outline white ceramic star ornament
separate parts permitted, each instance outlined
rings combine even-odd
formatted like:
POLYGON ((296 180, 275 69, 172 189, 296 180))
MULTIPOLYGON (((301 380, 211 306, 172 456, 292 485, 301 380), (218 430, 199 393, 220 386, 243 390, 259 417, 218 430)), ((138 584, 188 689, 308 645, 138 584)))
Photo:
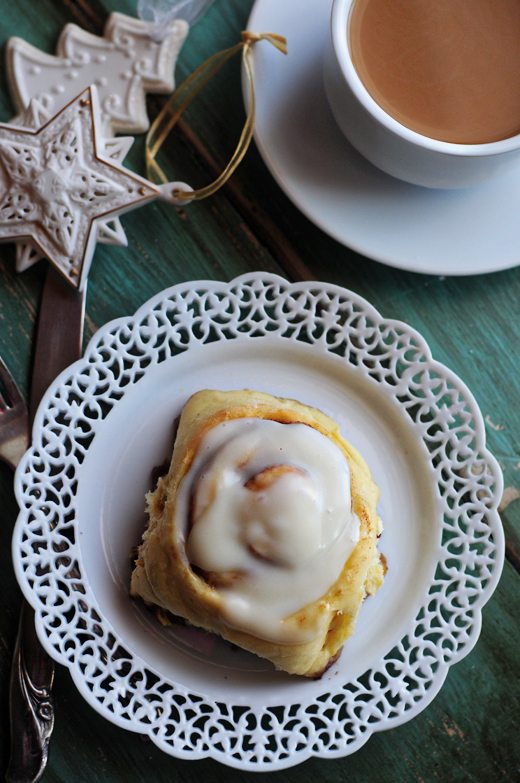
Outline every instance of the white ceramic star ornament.
MULTIPOLYGON (((79 92, 94 84, 98 92, 102 134, 105 140, 118 132, 141 133, 149 128, 145 98, 146 92, 167 93, 174 88, 174 66, 189 29, 189 23, 171 14, 160 22, 140 20, 114 12, 108 19, 102 37, 93 35, 73 24, 66 25, 59 38, 56 56, 45 53, 20 38, 9 38, 6 50, 7 80, 18 115, 11 123, 37 129, 76 97, 79 92)), ((98 219, 97 241, 107 244, 126 246, 127 240, 119 219, 112 217, 105 220, 98 219)), ((33 244, 18 242, 17 247, 17 269, 21 271, 43 256, 33 244)), ((188 19, 194 21, 193 6, 199 11, 212 0, 177 0, 172 4, 168 1, 168 5, 188 14, 188 19)), ((126 148, 111 149, 109 157, 121 163, 133 140, 129 138, 126 148)), ((155 8, 155 0, 143 0, 143 6, 150 1, 155 8)), ((107 155, 110 142, 104 141, 107 155)))
POLYGON ((173 191, 191 191, 185 183, 171 183, 158 187, 119 164, 133 140, 126 138, 104 140, 101 134, 102 120, 96 88, 92 85, 37 130, 0 124, 0 241, 15 241, 22 249, 17 255, 17 267, 20 271, 45 256, 74 287, 81 289, 85 283, 96 244, 99 240, 110 241, 110 230, 117 236, 117 223, 111 229, 111 223, 118 215, 159 198, 177 204, 173 191))

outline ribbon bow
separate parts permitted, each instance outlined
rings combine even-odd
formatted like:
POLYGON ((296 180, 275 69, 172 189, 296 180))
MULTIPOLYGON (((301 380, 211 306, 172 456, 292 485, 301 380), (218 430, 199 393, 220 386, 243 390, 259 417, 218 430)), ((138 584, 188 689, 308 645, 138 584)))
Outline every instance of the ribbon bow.
POLYGON ((200 200, 212 195, 224 185, 241 162, 250 144, 253 135, 256 105, 254 85, 254 74, 252 49, 260 41, 267 41, 283 54, 287 54, 287 41, 283 36, 272 33, 257 33, 250 31, 242 31, 240 42, 211 56, 198 67, 174 92, 152 124, 147 136, 145 153, 148 178, 153 182, 166 184, 169 180, 156 159, 165 140, 185 110, 203 88, 222 68, 228 60, 241 51, 242 61, 247 78, 249 95, 249 105, 245 122, 236 148, 224 170, 212 183, 199 189, 187 191, 176 190, 173 195, 180 201, 200 200))

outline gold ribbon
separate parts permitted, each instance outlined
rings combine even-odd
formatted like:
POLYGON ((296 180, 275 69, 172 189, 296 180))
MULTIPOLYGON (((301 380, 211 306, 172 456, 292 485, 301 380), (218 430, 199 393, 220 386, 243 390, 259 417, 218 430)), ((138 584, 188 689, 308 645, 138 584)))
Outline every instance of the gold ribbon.
POLYGON ((249 106, 245 122, 236 148, 231 158, 221 174, 208 186, 188 192, 178 190, 173 193, 177 199, 189 201, 203 199, 213 194, 227 182, 242 160, 249 146, 253 135, 256 103, 255 98, 252 50, 257 41, 266 40, 282 53, 287 55, 287 43, 284 37, 271 33, 256 33, 243 30, 240 42, 211 56, 204 62, 176 89, 152 124, 146 138, 146 165, 148 178, 153 182, 165 184, 169 181, 156 158, 165 140, 185 110, 204 87, 236 53, 242 51, 242 60, 248 82, 249 94, 249 106))

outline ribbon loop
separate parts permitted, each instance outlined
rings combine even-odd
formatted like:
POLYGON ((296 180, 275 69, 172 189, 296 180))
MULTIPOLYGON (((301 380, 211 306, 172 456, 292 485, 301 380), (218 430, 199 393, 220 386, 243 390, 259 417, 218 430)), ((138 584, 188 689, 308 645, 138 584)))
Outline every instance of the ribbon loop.
POLYGON ((230 160, 220 175, 208 186, 188 192, 184 190, 176 190, 174 195, 177 202, 184 202, 203 199, 213 194, 227 182, 242 160, 250 144, 253 135, 256 103, 255 99, 252 49, 258 41, 266 40, 282 53, 287 55, 287 43, 284 37, 274 33, 257 33, 250 31, 242 31, 241 40, 238 44, 214 54, 205 61, 177 88, 154 121, 147 135, 145 152, 148 179, 156 183, 167 184, 168 180, 156 158, 164 142, 184 111, 207 83, 219 72, 226 62, 242 50, 242 60, 247 78, 250 98, 246 119, 236 148, 230 160))

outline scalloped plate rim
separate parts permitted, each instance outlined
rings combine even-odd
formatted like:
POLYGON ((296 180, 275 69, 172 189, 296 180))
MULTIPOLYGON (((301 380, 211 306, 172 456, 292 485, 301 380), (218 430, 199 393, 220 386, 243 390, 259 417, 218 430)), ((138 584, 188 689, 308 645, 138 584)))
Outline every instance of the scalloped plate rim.
MULTIPOLYGON (((503 487, 502 473, 497 461, 486 445, 486 434, 483 416, 473 395, 463 380, 445 365, 433 359, 428 343, 422 335, 403 321, 384 318, 375 307, 359 294, 339 285, 315 281, 291 282, 276 274, 260 272, 248 272, 229 281, 203 280, 189 281, 168 287, 151 297, 139 307, 132 316, 119 317, 106 323, 91 338, 82 357, 59 374, 44 394, 33 422, 33 438, 41 430, 45 411, 56 390, 81 367, 85 365, 108 333, 135 323, 157 304, 173 295, 201 288, 222 292, 259 280, 276 285, 282 284, 288 291, 310 292, 314 289, 341 295, 360 305, 378 321, 386 325, 403 326, 419 343, 431 368, 440 367, 446 378, 456 381, 456 386, 463 391, 471 408, 476 435, 487 463, 492 467, 496 481, 495 504, 485 510, 493 533, 496 554, 494 570, 485 587, 472 606, 473 618, 471 633, 464 645, 448 664, 440 662, 434 679, 425 695, 402 714, 367 726, 366 731, 348 746, 324 753, 314 752, 306 748, 275 762, 250 762, 228 756, 214 749, 204 753, 189 751, 179 748, 166 747, 159 737, 149 732, 150 739, 163 751, 175 757, 187 759, 213 758, 228 766, 244 770, 272 771, 290 768, 310 758, 343 758, 355 752, 366 743, 372 734, 402 725, 412 719, 430 704, 441 689, 450 668, 461 660, 473 649, 479 638, 482 622, 482 608, 492 596, 500 578, 504 561, 505 538, 497 506, 503 487)), ((25 597, 35 610, 36 630, 42 644, 52 658, 67 668, 75 685, 82 696, 102 717, 129 731, 143 733, 144 726, 134 728, 127 719, 108 712, 84 684, 84 680, 74 662, 64 661, 45 635, 42 619, 39 613, 40 603, 28 584, 18 556, 19 539, 23 524, 24 511, 20 510, 12 539, 13 564, 18 582, 25 597)), ((29 448, 20 462, 15 475, 15 493, 17 501, 21 507, 22 479, 33 448, 29 448)), ((167 679, 136 653, 132 653, 144 666, 162 679, 167 679)), ((179 683, 169 682, 179 692, 189 692, 189 688, 179 683)), ((328 347, 314 343, 313 348, 327 355, 328 347)), ((263 340, 262 336, 251 338, 244 334, 244 340, 255 339, 263 340)), ((208 702, 216 702, 212 697, 205 697, 208 702)), ((275 332, 268 337, 277 337, 275 332)))

